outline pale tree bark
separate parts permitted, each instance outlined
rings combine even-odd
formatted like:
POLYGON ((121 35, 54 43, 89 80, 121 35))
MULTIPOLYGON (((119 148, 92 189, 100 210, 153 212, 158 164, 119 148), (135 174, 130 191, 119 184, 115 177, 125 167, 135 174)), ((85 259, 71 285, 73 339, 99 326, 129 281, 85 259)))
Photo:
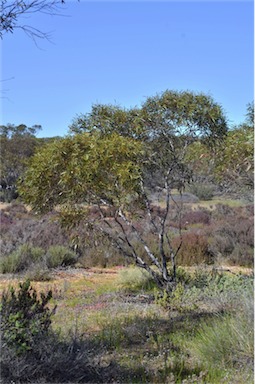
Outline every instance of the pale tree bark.
POLYGON ((146 270, 152 277, 160 289, 173 290, 176 284, 176 259, 181 246, 182 240, 175 250, 172 244, 172 240, 169 231, 169 218, 173 206, 178 217, 179 235, 181 240, 181 226, 182 203, 176 202, 173 197, 171 191, 171 185, 168 174, 165 179, 164 206, 161 215, 152 214, 152 205, 148 197, 142 182, 141 185, 143 208, 140 212, 141 218, 131 215, 131 210, 126 210, 119 206, 114 205, 102 199, 97 204, 100 216, 91 220, 89 215, 85 218, 90 221, 92 228, 107 237, 115 248, 126 258, 132 260, 139 267, 146 270), (155 243, 152 248, 148 241, 149 234, 152 234, 155 239, 155 243), (145 233, 142 226, 147 223, 149 230, 145 233), (116 213, 112 216, 107 215, 107 209, 116 213))

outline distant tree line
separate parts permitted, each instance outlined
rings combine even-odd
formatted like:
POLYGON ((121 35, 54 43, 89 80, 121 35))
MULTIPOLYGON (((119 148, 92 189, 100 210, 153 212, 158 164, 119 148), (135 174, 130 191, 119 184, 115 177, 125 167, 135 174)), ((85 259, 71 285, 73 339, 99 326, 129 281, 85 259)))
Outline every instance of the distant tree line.
POLYGON ((41 128, 40 124, 29 127, 24 124, 16 125, 8 124, 0 126, 0 200, 9 202, 18 197, 16 185, 17 181, 23 174, 27 166, 28 159, 34 155, 36 149, 54 139, 44 138, 40 139, 35 136, 41 128))

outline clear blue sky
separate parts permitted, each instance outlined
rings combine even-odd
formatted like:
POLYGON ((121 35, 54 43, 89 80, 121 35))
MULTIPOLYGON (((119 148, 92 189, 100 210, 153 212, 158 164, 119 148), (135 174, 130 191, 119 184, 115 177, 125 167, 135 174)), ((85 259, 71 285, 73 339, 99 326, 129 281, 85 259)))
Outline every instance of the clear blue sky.
POLYGON ((52 43, 45 41, 38 41, 39 48, 19 29, 12 35, 5 35, 2 44, 2 98, 2 124, 10 123, 32 125, 41 124, 43 129, 38 136, 46 137, 67 134, 68 126, 77 114, 89 112, 93 103, 115 103, 125 107, 139 106, 148 96, 152 96, 165 90, 188 90, 207 93, 222 105, 231 124, 243 122, 247 103, 254 99, 253 26, 253 1, 168 1, 90 2, 81 0, 69 2, 63 7, 62 16, 35 15, 24 21, 46 32, 51 32, 52 43))

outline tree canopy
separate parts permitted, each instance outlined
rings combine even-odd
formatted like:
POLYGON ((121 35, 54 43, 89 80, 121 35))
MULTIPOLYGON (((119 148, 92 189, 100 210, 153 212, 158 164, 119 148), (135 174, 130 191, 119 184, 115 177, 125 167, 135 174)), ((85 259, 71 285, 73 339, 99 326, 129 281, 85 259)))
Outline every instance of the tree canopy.
POLYGON ((211 96, 201 93, 196 93, 189 91, 182 92, 167 90, 161 94, 147 98, 140 108, 136 108, 126 109, 119 106, 98 104, 93 105, 90 113, 78 116, 70 127, 70 132, 74 133, 98 131, 102 134, 116 132, 121 135, 149 141, 163 136, 164 138, 175 135, 206 138, 214 139, 221 138, 227 133, 227 121, 223 110, 221 106, 213 100, 211 96))
POLYGON ((120 136, 115 133, 103 138, 96 134, 88 134, 84 133, 62 139, 46 145, 32 158, 20 187, 22 198, 35 209, 42 212, 48 211, 58 204, 76 204, 83 203, 96 204, 113 203, 119 206, 125 203, 129 195, 139 191, 140 168, 139 163, 142 152, 142 147, 141 143, 120 136))
POLYGON ((70 127, 70 134, 85 132, 97 132, 101 135, 106 135, 115 132, 122 136, 130 137, 141 141, 146 144, 148 160, 147 165, 147 179, 148 183, 160 184, 163 188, 166 175, 171 176, 175 183, 182 185, 185 179, 190 178, 190 172, 184 159, 189 145, 198 140, 211 147, 224 138, 228 130, 227 121, 222 107, 209 96, 202 93, 171 91, 167 90, 161 94, 147 98, 140 108, 125 109, 118 106, 98 104, 93 105, 91 112, 77 117, 70 127), (151 172, 153 170, 153 178, 151 172))

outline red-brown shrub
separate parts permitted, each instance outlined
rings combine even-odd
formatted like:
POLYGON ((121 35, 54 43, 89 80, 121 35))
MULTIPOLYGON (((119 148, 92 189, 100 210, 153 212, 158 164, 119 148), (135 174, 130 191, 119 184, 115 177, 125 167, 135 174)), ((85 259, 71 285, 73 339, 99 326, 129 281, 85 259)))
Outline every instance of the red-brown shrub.
MULTIPOLYGON (((186 233, 182 235, 182 245, 179 252, 177 256, 177 265, 184 265, 189 266, 197 264, 207 263, 208 264, 212 262, 212 258, 208 250, 208 240, 206 236, 202 234, 200 234, 193 232, 189 232, 191 233, 186 233)), ((180 237, 178 236, 173 239, 172 243, 174 248, 177 248, 180 242, 180 237)))
POLYGON ((195 211, 189 211, 185 213, 184 214, 182 217, 182 226, 187 226, 189 225, 201 223, 202 224, 208 225, 210 224, 211 216, 210 212, 206 210, 197 210, 195 211))
POLYGON ((50 214, 38 217, 31 212, 25 212, 20 217, 20 213, 14 213, 9 208, 8 213, 3 212, 2 216, 3 220, 3 225, 0 226, 1 243, 0 244, 2 256, 9 254, 19 247, 20 245, 27 244, 47 250, 50 246, 60 244, 68 247, 69 241, 67 234, 61 227, 57 220, 57 214, 50 214))
POLYGON ((237 216, 227 216, 225 220, 215 221, 208 229, 208 236, 210 236, 210 250, 212 254, 230 264, 237 264, 243 266, 253 266, 254 231, 254 224, 252 218, 240 216, 236 215, 237 216))

